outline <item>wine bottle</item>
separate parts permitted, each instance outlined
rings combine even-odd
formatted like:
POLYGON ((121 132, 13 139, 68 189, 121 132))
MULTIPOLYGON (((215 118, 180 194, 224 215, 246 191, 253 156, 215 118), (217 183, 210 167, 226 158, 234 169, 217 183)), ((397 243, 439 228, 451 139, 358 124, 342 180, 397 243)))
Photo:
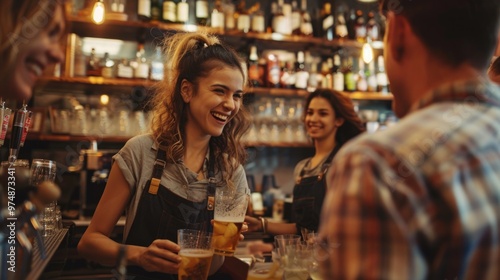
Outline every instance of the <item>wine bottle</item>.
POLYGON ((138 0, 137 13, 139 20, 144 21, 150 21, 151 19, 151 1, 149 0, 138 0))
POLYGON ((196 0, 195 12, 196 22, 198 25, 202 25, 203 26, 207 25, 208 17, 208 1, 206 0, 196 0))

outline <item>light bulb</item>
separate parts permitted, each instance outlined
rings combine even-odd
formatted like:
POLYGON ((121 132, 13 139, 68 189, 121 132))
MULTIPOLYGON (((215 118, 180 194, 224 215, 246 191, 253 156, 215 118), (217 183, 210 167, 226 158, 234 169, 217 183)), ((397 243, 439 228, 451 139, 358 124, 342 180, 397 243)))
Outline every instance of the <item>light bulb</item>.
POLYGON ((107 105, 109 102, 109 96, 105 94, 104 94, 100 96, 100 103, 103 105, 107 105))
POLYGON ((368 64, 372 61, 374 56, 372 47, 371 46, 369 43, 364 43, 362 49, 362 55, 363 61, 367 64, 368 64))
POLYGON ((95 4, 94 5, 92 12, 92 19, 96 24, 100 24, 104 22, 105 12, 105 7, 102 0, 97 0, 95 4))

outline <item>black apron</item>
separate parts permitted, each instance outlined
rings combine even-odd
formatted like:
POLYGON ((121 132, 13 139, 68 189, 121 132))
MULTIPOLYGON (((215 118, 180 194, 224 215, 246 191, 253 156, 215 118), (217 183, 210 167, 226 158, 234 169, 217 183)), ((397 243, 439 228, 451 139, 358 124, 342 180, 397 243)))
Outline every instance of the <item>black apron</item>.
MULTIPOLYGON (((147 247, 156 239, 167 239, 177 243, 177 229, 194 229, 212 232, 213 206, 215 191, 214 160, 211 152, 209 156, 208 169, 208 180, 207 199, 201 202, 194 202, 181 197, 177 195, 160 184, 161 177, 166 163, 166 151, 160 146, 158 150, 152 174, 152 178, 147 182, 140 199, 135 217, 125 243, 131 245, 135 245, 147 247), (211 202, 207 206, 207 201, 211 202)), ((151 279, 178 280, 177 274, 167 274, 156 272, 149 272, 138 266, 127 266, 127 275, 133 275, 134 280, 151 279)))
POLYGON ((300 176, 295 185, 293 191, 292 216, 292 221, 296 223, 298 233, 300 234, 301 228, 305 228, 309 230, 318 231, 320 214, 324 198, 326 194, 326 186, 325 175, 330 165, 333 158, 341 146, 337 145, 335 147, 321 166, 321 172, 318 176, 303 177, 305 171, 304 170, 305 166, 301 171, 300 176))

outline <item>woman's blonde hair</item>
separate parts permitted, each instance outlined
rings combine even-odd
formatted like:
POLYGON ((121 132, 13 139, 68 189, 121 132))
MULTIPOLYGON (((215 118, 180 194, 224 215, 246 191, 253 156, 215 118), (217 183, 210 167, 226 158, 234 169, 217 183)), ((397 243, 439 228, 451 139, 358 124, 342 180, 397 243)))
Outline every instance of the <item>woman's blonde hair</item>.
MULTIPOLYGON (((181 97, 181 84, 184 79, 190 82, 195 86, 195 93, 197 89, 197 80, 201 77, 206 77, 214 69, 226 66, 238 69, 242 76, 246 85, 246 73, 242 65, 242 61, 235 51, 221 42, 216 36, 200 32, 192 33, 178 33, 166 38, 163 45, 165 56, 166 71, 163 80, 157 85, 155 94, 151 100, 153 112, 153 117, 151 125, 152 133, 156 142, 167 147, 167 156, 172 162, 176 162, 183 157, 184 149, 185 133, 184 129, 187 119, 187 105, 181 97)), ((242 137, 249 127, 250 123, 249 114, 242 105, 239 111, 225 126, 221 135, 210 139, 210 151, 216 159, 215 164, 215 172, 221 172, 224 180, 228 186, 233 186, 231 178, 238 166, 246 162, 246 152, 242 142, 242 137)))
POLYGON ((65 0, 0 0, 0 54, 0 84, 5 85, 8 81, 12 79, 11 76, 14 72, 15 63, 20 49, 43 30, 47 28, 53 20, 53 15, 59 4, 62 8, 65 0))

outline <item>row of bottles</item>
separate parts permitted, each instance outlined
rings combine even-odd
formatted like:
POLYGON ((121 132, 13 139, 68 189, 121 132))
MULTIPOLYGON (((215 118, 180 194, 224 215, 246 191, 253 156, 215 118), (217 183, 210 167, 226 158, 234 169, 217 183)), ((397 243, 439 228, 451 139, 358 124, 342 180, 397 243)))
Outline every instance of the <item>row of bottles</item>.
POLYGON ((86 65, 80 66, 81 70, 74 74, 78 76, 97 76, 107 78, 126 78, 147 79, 159 81, 163 79, 164 67, 163 59, 160 46, 156 47, 154 55, 149 60, 146 56, 143 44, 139 44, 138 50, 136 54, 136 58, 131 60, 123 58, 116 61, 110 58, 109 54, 105 53, 103 57, 97 57, 95 48, 92 48, 91 52, 86 61, 86 65))
POLYGON ((367 42, 379 41, 382 37, 382 24, 377 20, 373 11, 368 12, 366 19, 363 10, 349 8, 345 6, 339 6, 335 11, 330 2, 325 2, 321 11, 321 19, 320 23, 321 29, 321 33, 316 35, 329 40, 338 39, 346 39, 355 40, 363 43, 369 41, 367 42))
POLYGON ((169 23, 194 24, 216 28, 227 31, 236 30, 242 32, 255 32, 259 33, 270 32, 287 35, 313 36, 326 38, 330 40, 337 38, 364 41, 368 40, 376 41, 381 39, 381 24, 373 12, 368 12, 366 19, 362 10, 350 9, 344 4, 335 8, 330 1, 325 1, 317 13, 311 14, 308 8, 307 0, 277 0, 271 2, 269 12, 263 12, 268 6, 264 3, 257 2, 248 8, 245 0, 234 1, 226 0, 138 0, 138 7, 137 14, 139 19, 143 21, 161 21, 169 23))
POLYGON ((337 54, 324 60, 310 59, 306 64, 304 51, 298 51, 294 60, 288 56, 280 55, 271 51, 264 54, 259 57, 256 46, 251 46, 247 64, 248 70, 248 78, 251 86, 256 87, 301 89, 312 91, 317 88, 330 88, 340 91, 352 92, 356 91, 365 92, 373 92, 388 93, 389 89, 388 80, 385 71, 383 56, 378 56, 377 61, 373 61, 366 63, 360 58, 349 56, 342 57, 341 55, 337 54))

